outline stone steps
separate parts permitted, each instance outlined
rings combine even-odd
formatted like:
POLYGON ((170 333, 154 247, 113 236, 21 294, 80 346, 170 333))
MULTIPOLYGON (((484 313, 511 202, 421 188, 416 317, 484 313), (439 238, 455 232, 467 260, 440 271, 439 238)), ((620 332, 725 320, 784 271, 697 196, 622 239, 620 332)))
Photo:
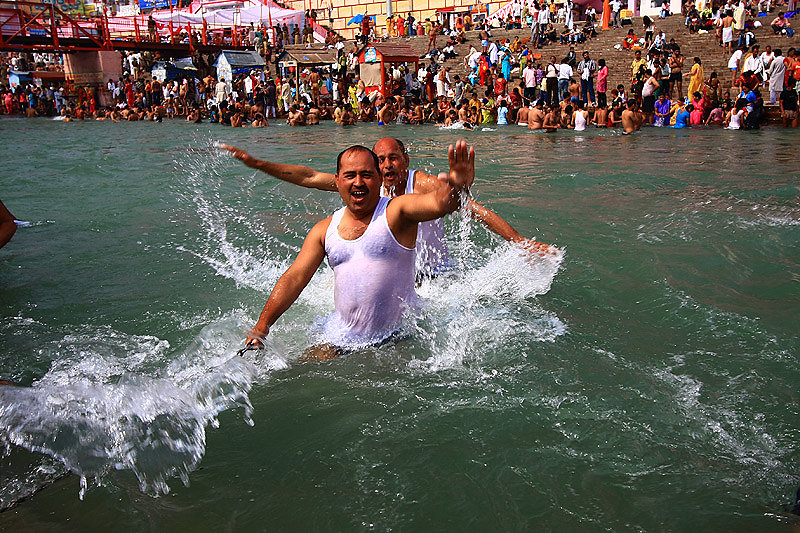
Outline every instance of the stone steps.
MULTIPOLYGON (((691 34, 684 24, 684 18, 678 14, 670 17, 656 21, 656 27, 665 31, 667 40, 674 37, 686 59, 684 69, 684 93, 688 84, 688 76, 695 56, 702 59, 706 78, 716 71, 724 85, 729 84, 731 74, 727 66, 729 55, 722 53, 722 49, 717 43, 714 33, 702 34, 691 34)), ((580 61, 580 53, 587 49, 594 60, 604 58, 609 68, 608 89, 623 83, 627 88, 630 83, 630 65, 633 59, 633 51, 614 49, 614 45, 621 43, 628 30, 632 27, 640 37, 644 35, 641 18, 636 17, 633 26, 625 26, 618 29, 600 30, 597 37, 584 43, 575 45, 580 61)), ((798 48, 798 34, 791 38, 774 35, 768 24, 774 17, 774 13, 758 19, 766 26, 753 31, 763 52, 765 45, 771 45, 773 49, 780 48, 785 52, 790 47, 798 48)), ((468 42, 455 46, 458 57, 443 64, 451 67, 451 75, 458 74, 464 77, 469 74, 468 69, 463 66, 463 60, 472 45, 480 49, 479 32, 473 31, 467 34, 468 42)), ((550 56, 555 55, 559 60, 567 54, 570 45, 552 44, 532 52, 541 55, 543 64, 549 61, 550 56)), ((523 40, 530 35, 529 27, 515 30, 492 30, 493 39, 506 38, 512 40, 518 36, 523 40)), ((391 38, 408 44, 424 56, 428 41, 428 36, 391 38)), ((519 83, 519 75, 514 75, 510 85, 515 86, 519 83)), ((440 36, 437 40, 437 45, 442 46, 447 39, 440 36)))

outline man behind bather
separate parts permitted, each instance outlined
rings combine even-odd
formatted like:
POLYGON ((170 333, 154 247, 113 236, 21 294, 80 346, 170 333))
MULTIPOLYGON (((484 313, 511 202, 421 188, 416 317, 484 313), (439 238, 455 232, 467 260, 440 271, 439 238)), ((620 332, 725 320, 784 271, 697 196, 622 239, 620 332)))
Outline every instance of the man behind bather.
MULTIPOLYGON (((373 150, 378 157, 383 181, 382 194, 391 197, 397 197, 407 193, 426 193, 436 188, 437 184, 436 177, 419 170, 409 170, 409 156, 402 142, 396 138, 384 137, 375 144, 373 150)), ((221 145, 248 166, 266 173, 284 181, 305 187, 328 191, 335 191, 334 176, 305 166, 276 163, 255 158, 243 150, 227 145, 221 145)), ((417 242, 417 263, 419 272, 424 275, 433 275, 449 262, 449 258, 444 236, 443 220, 434 220, 420 224, 417 242)), ((552 253, 556 251, 555 247, 525 238, 500 216, 470 199, 468 205, 472 216, 478 219, 489 229, 509 241, 515 242, 530 252, 543 252, 552 253)))
MULTIPOLYGON (((448 151, 450 174, 440 174, 435 187, 426 194, 411 193, 395 198, 381 197, 382 180, 377 156, 369 149, 359 146, 350 147, 338 156, 335 184, 345 206, 312 228, 294 262, 277 282, 256 324, 247 339, 247 345, 260 348, 272 325, 295 301, 326 257, 334 272, 335 313, 326 325, 326 341, 335 346, 371 345, 383 341, 399 328, 404 308, 416 304, 414 253, 418 223, 439 218, 458 208, 474 178, 474 150, 468 148, 464 141, 460 141, 448 151)), ((324 353, 313 358, 322 359, 327 358, 324 353)))

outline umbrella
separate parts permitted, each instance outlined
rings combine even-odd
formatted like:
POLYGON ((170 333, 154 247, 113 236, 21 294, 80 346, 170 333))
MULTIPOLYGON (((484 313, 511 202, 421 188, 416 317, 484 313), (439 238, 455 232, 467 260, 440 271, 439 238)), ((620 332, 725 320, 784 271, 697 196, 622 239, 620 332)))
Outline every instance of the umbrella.
MULTIPOLYGON (((350 20, 347 24, 347 25, 356 24, 360 24, 365 16, 362 14, 358 14, 350 19, 350 20)), ((374 20, 375 16, 373 15, 369 17, 374 20)))

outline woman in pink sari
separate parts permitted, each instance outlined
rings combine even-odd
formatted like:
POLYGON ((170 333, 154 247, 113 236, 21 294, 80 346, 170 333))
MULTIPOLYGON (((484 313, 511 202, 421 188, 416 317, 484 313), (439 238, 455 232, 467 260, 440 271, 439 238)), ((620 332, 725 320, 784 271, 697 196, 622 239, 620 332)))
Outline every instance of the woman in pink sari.
POLYGON ((598 108, 607 105, 607 100, 606 96, 607 88, 607 80, 609 72, 605 59, 602 58, 598 60, 598 69, 596 77, 596 84, 597 100, 598 108))
POLYGON ((690 124, 693 126, 697 126, 702 125, 704 121, 705 101, 700 92, 693 92, 691 103, 693 107, 690 116, 690 124))

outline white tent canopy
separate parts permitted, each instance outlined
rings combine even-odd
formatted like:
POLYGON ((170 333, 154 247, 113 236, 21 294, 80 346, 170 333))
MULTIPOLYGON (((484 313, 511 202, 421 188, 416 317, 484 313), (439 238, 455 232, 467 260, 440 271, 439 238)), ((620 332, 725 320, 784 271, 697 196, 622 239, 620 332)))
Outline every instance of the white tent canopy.
POLYGON ((198 13, 199 14, 194 14, 186 12, 180 12, 176 11, 172 13, 167 12, 153 13, 153 19, 159 22, 172 22, 178 24, 184 24, 188 23, 195 24, 202 24, 204 17, 198 13))
POLYGON ((263 21, 268 26, 271 20, 273 25, 280 24, 302 25, 304 20, 304 12, 299 10, 284 9, 273 4, 269 5, 257 4, 243 9, 232 8, 210 11, 204 14, 173 11, 174 12, 165 11, 154 13, 153 18, 160 22, 171 22, 179 24, 189 23, 194 24, 202 24, 204 19, 208 24, 229 25, 236 23, 242 25, 256 24, 263 21))
MULTIPOLYGON (((299 10, 285 9, 277 6, 257 5, 240 10, 240 23, 244 24, 264 22, 269 25, 270 17, 273 24, 284 24, 302 25, 304 18, 304 12, 299 10)), ((233 18, 234 10, 223 10, 226 17, 230 14, 229 23, 233 23, 233 18)))

